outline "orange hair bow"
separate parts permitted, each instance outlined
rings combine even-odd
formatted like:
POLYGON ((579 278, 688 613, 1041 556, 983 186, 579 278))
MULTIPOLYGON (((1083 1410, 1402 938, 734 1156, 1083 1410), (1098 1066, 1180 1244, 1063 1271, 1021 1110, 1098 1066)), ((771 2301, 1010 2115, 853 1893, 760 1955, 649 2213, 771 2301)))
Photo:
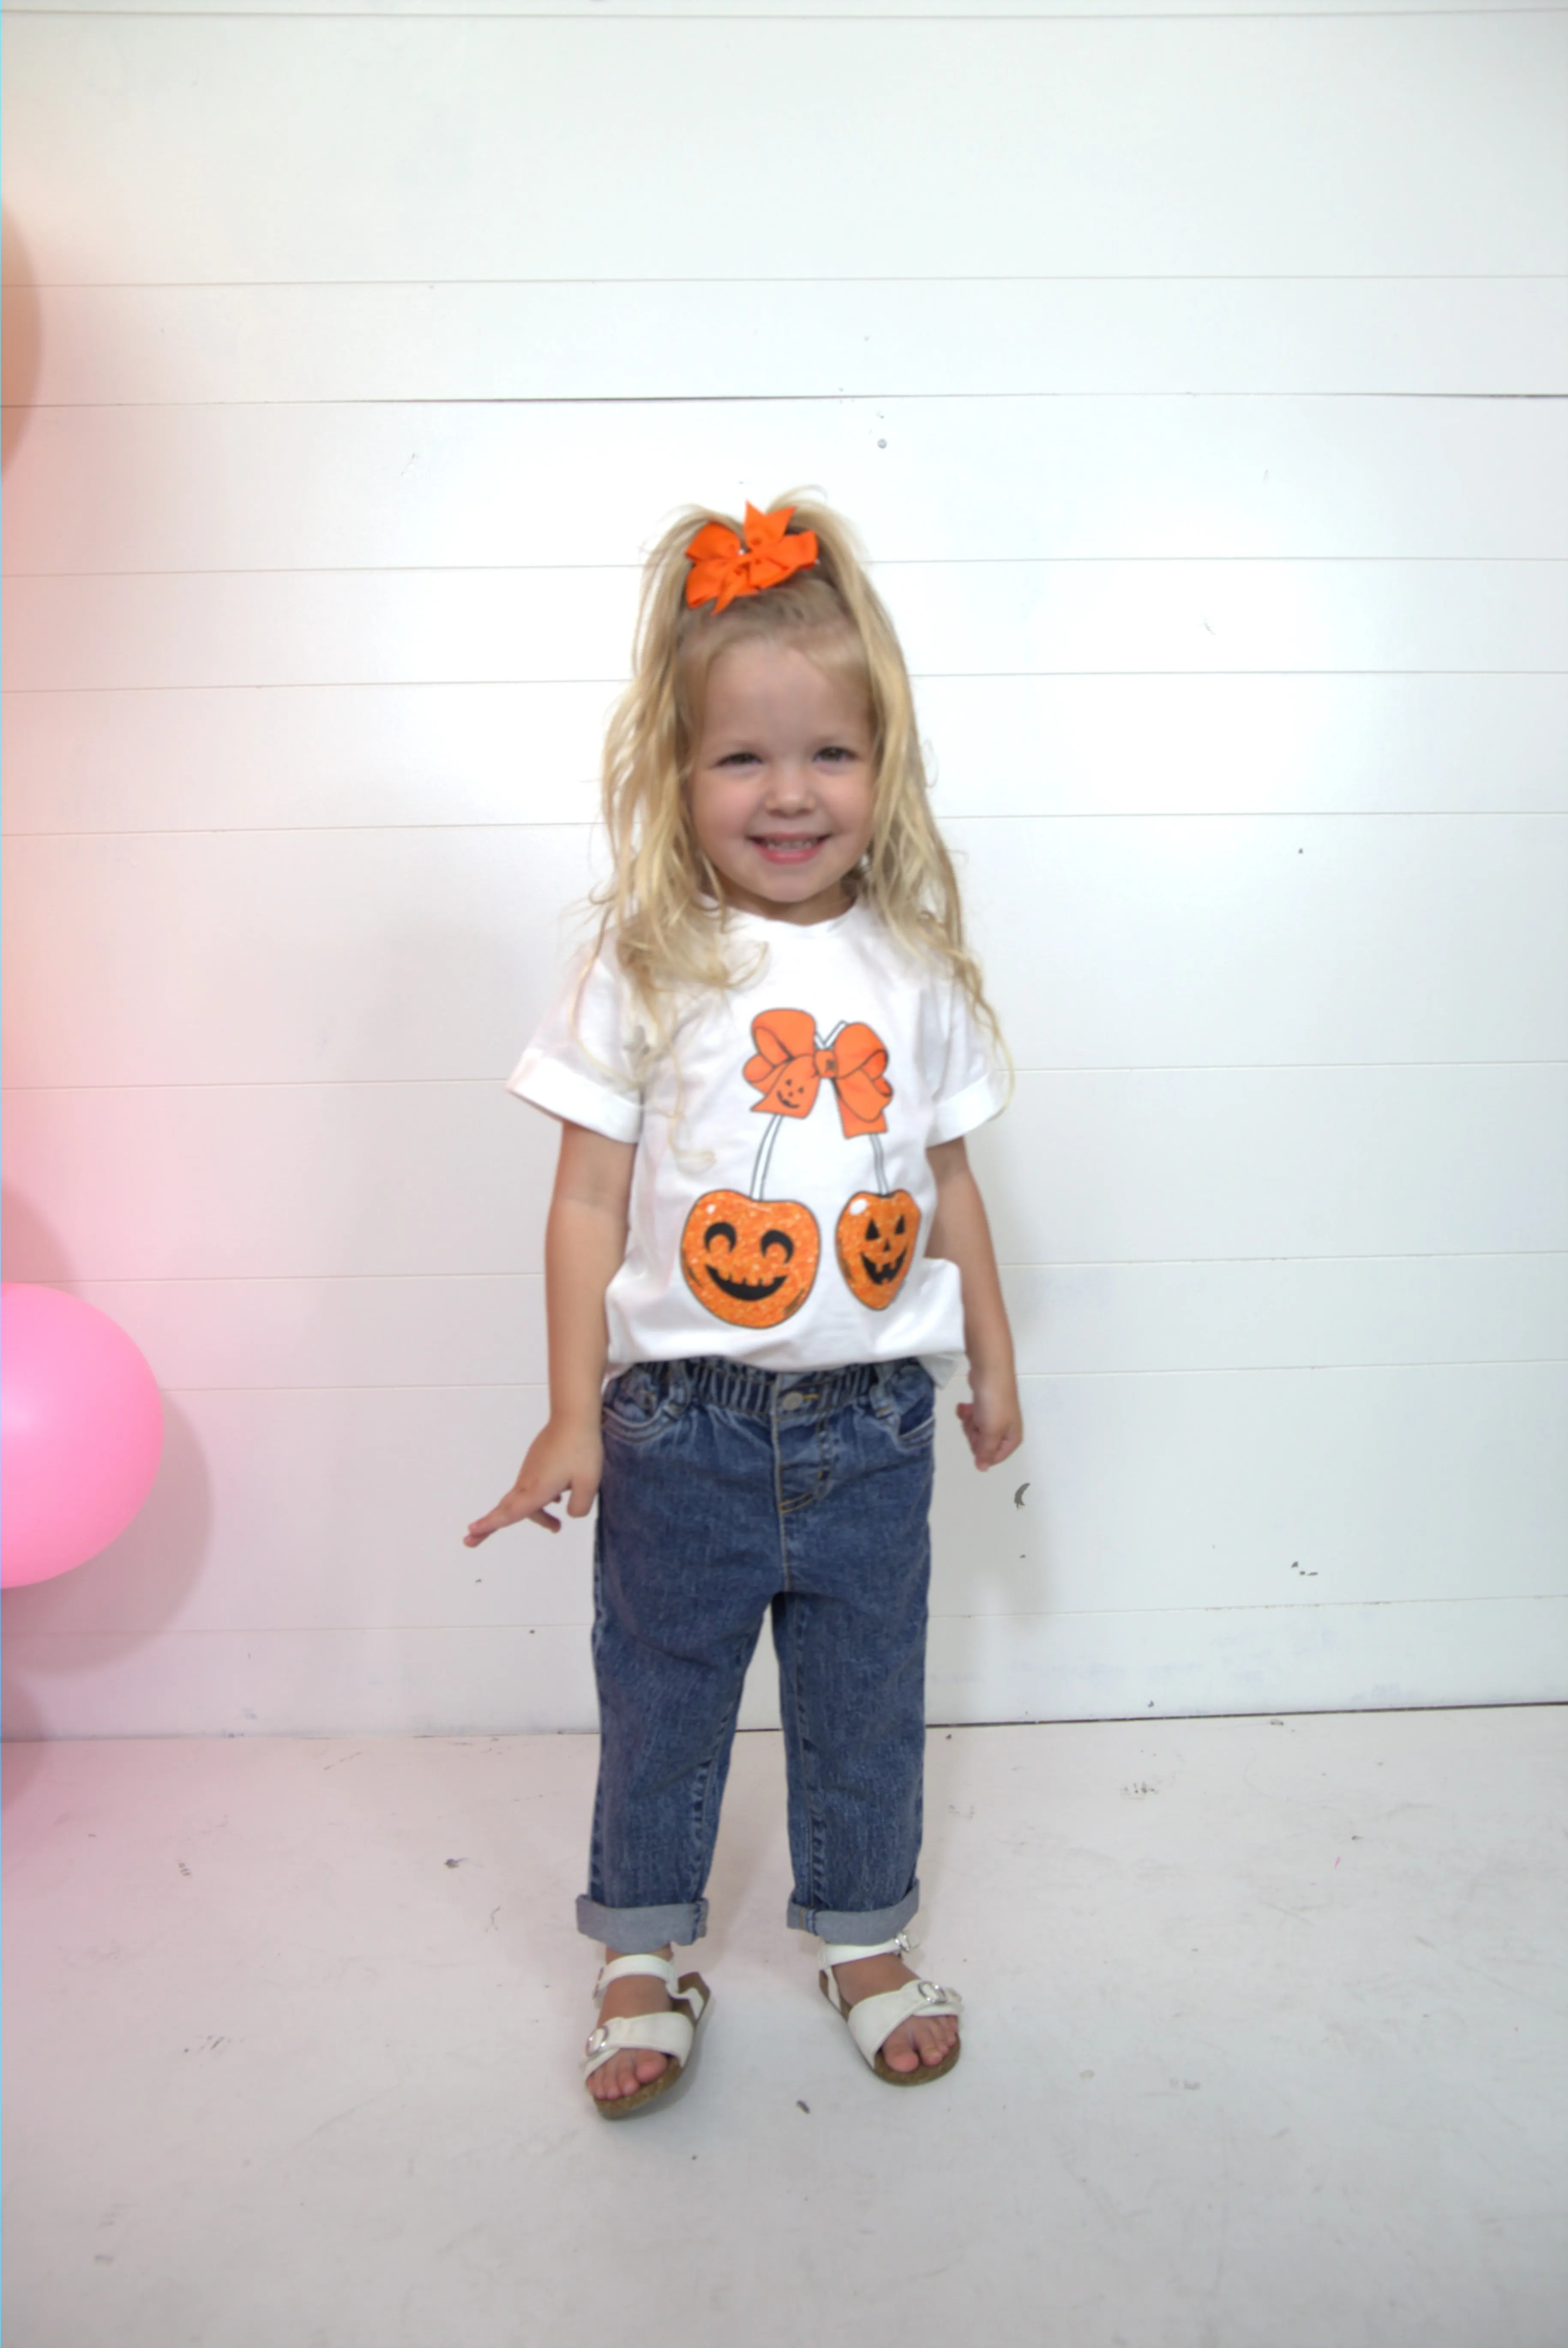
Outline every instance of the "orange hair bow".
POLYGON ((686 581, 686 601, 692 607, 714 599, 717 613, 722 613, 733 600, 762 592, 816 562, 819 544, 814 531, 785 535, 794 507, 760 513, 748 501, 745 511, 746 544, 723 523, 707 523, 684 551, 693 566, 686 581))
POLYGON ((745 1081, 758 1087, 763 1096, 753 1107, 754 1112, 804 1117, 811 1112, 822 1080, 832 1084, 845 1138, 887 1131, 883 1109, 894 1091, 883 1075, 888 1055, 878 1035, 865 1023, 850 1023, 841 1030, 829 1049, 817 1048, 814 1022, 809 1013, 790 1009, 765 1012, 751 1023, 757 1054, 744 1067, 745 1081))

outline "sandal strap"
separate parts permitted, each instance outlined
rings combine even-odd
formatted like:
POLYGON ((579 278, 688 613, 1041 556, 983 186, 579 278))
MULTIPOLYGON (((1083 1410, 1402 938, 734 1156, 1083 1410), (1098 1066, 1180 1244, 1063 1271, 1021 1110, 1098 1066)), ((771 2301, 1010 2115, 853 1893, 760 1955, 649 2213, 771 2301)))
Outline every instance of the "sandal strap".
POLYGON ((583 2075, 588 2077, 622 2049, 655 2051, 669 2057, 679 2066, 688 2059, 695 2036, 694 2020, 686 2012, 675 2011, 640 2016, 618 2017, 596 2026, 585 2044, 583 2075))
POLYGON ((899 1989, 861 1999, 843 2013, 851 2036, 866 2062, 874 2067, 876 2054, 892 2033, 912 2016, 932 2017, 961 2014, 963 2002, 958 1993, 924 1980, 906 1983, 899 1989))
POLYGON ((674 1999, 679 1992, 678 1974, 674 1962, 651 1953, 635 1953, 621 1957, 602 1966, 593 1991, 593 2001, 597 2006, 608 1983, 628 1977, 637 1976, 654 1978, 662 1982, 668 1994, 674 1999))
POLYGON ((909 1954, 911 1943, 907 1931, 901 1931, 895 1937, 874 1944, 843 1944, 822 1942, 821 1964, 830 1970, 841 1963, 855 1962, 883 1954, 895 1954, 903 1958, 909 1954))

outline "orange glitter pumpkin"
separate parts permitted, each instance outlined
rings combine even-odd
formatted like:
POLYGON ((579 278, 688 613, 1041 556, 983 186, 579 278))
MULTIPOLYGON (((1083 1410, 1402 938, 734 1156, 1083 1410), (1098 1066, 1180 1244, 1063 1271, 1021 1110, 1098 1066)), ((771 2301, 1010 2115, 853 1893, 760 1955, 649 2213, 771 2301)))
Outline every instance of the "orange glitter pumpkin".
POLYGON ((798 1201, 754 1199, 737 1189, 720 1189, 705 1194, 693 1207, 683 1231, 680 1251, 683 1272, 695 1296, 716 1318, 749 1330, 777 1327, 799 1310, 812 1288, 820 1260, 820 1241, 817 1222, 808 1208, 798 1201))
POLYGON ((835 1236, 838 1260, 847 1284, 859 1302, 872 1311, 885 1310, 900 1291, 911 1265, 921 1220, 921 1211, 908 1190, 897 1189, 887 1193, 858 1192, 849 1200, 839 1219, 835 1236))

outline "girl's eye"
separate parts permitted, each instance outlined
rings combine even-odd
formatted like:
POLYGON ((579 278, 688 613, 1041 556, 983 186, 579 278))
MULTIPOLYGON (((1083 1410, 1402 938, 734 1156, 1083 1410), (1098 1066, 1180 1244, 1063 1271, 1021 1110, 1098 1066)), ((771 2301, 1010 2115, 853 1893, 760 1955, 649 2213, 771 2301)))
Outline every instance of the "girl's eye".
POLYGON ((819 752, 819 757, 830 762, 836 763, 852 762, 858 755, 846 746, 828 746, 819 752))

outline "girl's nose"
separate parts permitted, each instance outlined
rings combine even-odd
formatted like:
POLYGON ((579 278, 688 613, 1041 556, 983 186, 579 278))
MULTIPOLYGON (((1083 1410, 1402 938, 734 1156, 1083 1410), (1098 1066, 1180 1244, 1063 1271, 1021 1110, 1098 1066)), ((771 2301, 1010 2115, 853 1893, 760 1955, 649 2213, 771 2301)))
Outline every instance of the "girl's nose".
POLYGON ((782 761, 772 769, 768 794, 768 804, 779 812, 810 804, 814 795, 813 778, 810 766, 782 761))

